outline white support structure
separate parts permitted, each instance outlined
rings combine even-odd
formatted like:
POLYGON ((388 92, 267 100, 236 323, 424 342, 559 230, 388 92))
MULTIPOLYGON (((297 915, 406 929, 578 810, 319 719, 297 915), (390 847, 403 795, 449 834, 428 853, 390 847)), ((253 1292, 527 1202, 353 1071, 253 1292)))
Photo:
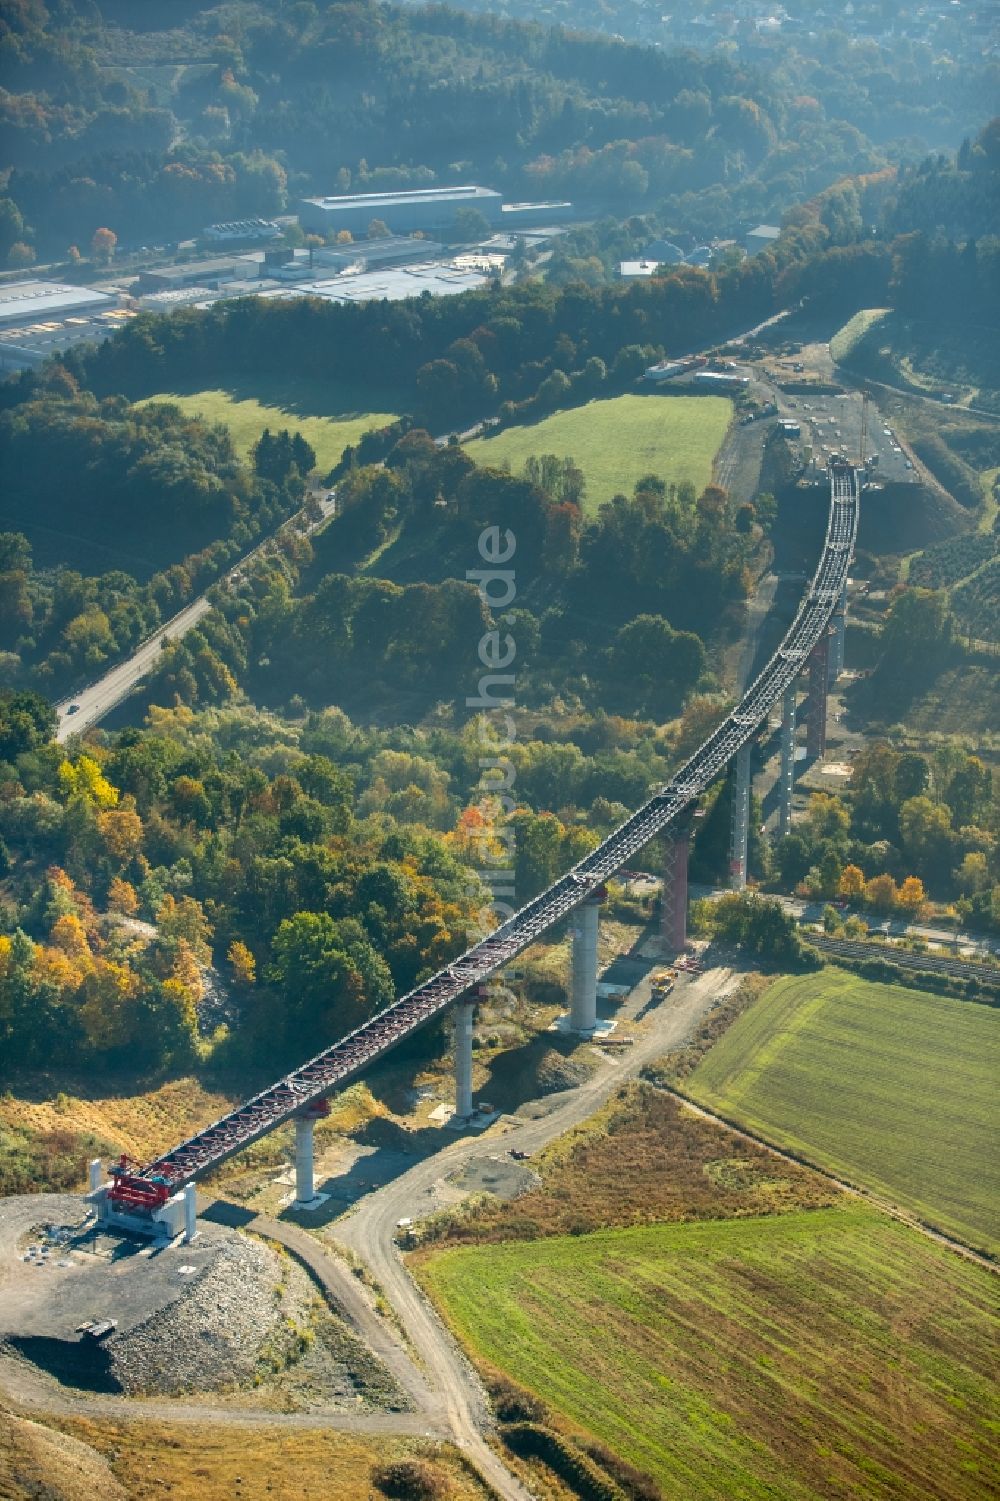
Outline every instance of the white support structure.
POLYGON ((730 885, 733 890, 740 891, 745 888, 747 880, 751 779, 751 742, 747 741, 737 752, 733 760, 731 833, 730 885))
POLYGON ((592 1035, 597 1026, 597 958, 600 898, 593 896, 586 899, 576 910, 572 949, 572 987, 569 1030, 585 1035, 592 1035))
POLYGON ((794 684, 785 691, 782 702, 779 786, 779 833, 782 838, 791 831, 792 805, 795 772, 796 720, 797 698, 794 684))
POLYGON ((184 1190, 184 1217, 185 1221, 184 1238, 185 1243, 191 1243, 199 1233, 197 1228, 196 1187, 195 1183, 189 1183, 184 1190))
POLYGON ((312 1115, 295 1116, 295 1161, 296 1205, 311 1205, 316 1198, 314 1182, 314 1145, 313 1140, 315 1120, 312 1115))
POLYGON ((456 1093, 455 1116, 456 1120, 469 1120, 473 1114, 473 1037, 475 1002, 472 997, 462 997, 456 1004, 454 1014, 454 1048, 456 1093))
POLYGON ((103 1180, 103 1165, 101 1159, 97 1158, 90 1161, 89 1166, 89 1191, 94 1194, 101 1188, 103 1180))

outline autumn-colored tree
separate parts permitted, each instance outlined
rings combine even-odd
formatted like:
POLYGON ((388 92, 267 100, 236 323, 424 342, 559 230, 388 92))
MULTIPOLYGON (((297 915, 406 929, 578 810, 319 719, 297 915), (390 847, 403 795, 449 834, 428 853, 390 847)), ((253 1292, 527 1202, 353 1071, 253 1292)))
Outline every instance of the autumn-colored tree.
POLYGON ((88 1044, 95 1052, 106 1052, 126 1047, 135 1040, 141 1022, 135 1004, 141 989, 140 980, 127 965, 99 959, 85 978, 82 986, 83 1002, 78 1015, 88 1044))
POLYGON ((133 916, 138 909, 139 901, 135 889, 129 882, 119 877, 114 877, 110 884, 108 894, 108 908, 111 912, 124 916, 133 916))
POLYGON ((256 978, 256 961, 252 952, 243 942, 236 940, 230 945, 227 955, 228 961, 232 967, 234 984, 248 989, 254 985, 256 978))
POLYGON ((32 977, 38 987, 67 996, 74 995, 79 989, 85 977, 81 967, 61 949, 51 945, 37 945, 34 951, 32 967, 32 977))
POLYGON ((849 864, 843 868, 838 886, 838 893, 841 897, 850 901, 855 901, 863 899, 865 892, 865 878, 863 872, 857 865, 849 864))
POLYGON ((16 241, 9 249, 7 257, 8 265, 13 268, 24 268, 34 264, 36 257, 34 249, 27 243, 23 241, 16 241))
POLYGON ((117 805, 119 797, 118 790, 104 776, 97 762, 87 755, 80 754, 74 763, 66 759, 59 765, 57 775, 60 788, 67 802, 77 797, 93 807, 103 809, 113 808, 117 805))
POLYGON ((51 944, 72 959, 76 960, 89 959, 92 955, 83 925, 78 916, 74 914, 66 914, 59 917, 51 930, 50 939, 51 944))
POLYGON ((900 909, 911 915, 916 915, 924 904, 926 899, 926 895, 922 880, 915 876, 908 876, 902 883, 898 891, 896 900, 900 909))
POLYGON ((91 242, 91 250, 94 260, 106 264, 110 262, 117 245, 117 235, 111 230, 105 227, 99 227, 94 233, 91 242))
POLYGON ((987 889, 990 883, 987 857, 982 851, 974 851, 966 854, 954 875, 960 891, 964 894, 977 894, 987 889))
POLYGON ((353 243, 353 235, 348 229, 341 229, 336 236, 336 243, 344 245, 353 243))
POLYGON ((200 966, 191 945, 184 939, 180 939, 177 944, 169 979, 183 988, 184 994, 194 1008, 204 998, 204 985, 200 966))
POLYGON ((897 901, 897 889, 896 884, 892 876, 888 874, 880 874, 868 881, 865 888, 865 900, 874 910, 889 913, 895 908, 897 901))
POLYGON ((156 914, 156 921, 160 938, 168 945, 186 943, 199 964, 208 964, 211 960, 211 939, 214 931, 199 901, 189 896, 184 896, 177 900, 168 892, 156 914))
POLYGON ((119 808, 100 813, 96 820, 98 829, 109 855, 123 865, 133 859, 141 847, 143 836, 143 824, 135 808, 134 798, 127 797, 119 808))

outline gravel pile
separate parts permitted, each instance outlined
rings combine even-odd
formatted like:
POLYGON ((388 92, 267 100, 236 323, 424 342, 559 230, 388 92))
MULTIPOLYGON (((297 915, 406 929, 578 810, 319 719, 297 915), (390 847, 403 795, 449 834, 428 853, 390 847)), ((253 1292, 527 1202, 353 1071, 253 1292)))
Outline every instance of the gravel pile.
POLYGON ((209 1265, 185 1287, 175 1301, 130 1329, 112 1337, 106 1346, 114 1375, 126 1393, 176 1395, 184 1392, 212 1390, 246 1380, 254 1373, 263 1347, 277 1334, 290 1310, 276 1292, 284 1277, 280 1257, 260 1243, 239 1237, 224 1242, 209 1265))

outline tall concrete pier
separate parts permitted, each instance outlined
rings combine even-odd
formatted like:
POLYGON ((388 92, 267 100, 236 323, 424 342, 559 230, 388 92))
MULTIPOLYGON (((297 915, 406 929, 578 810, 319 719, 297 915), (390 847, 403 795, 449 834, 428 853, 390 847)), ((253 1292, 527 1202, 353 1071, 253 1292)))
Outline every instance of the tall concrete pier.
POLYGON ((572 983, 570 1029, 582 1034, 593 1034, 597 1024, 597 954, 600 906, 604 895, 603 890, 587 898, 576 910, 573 916, 572 983))

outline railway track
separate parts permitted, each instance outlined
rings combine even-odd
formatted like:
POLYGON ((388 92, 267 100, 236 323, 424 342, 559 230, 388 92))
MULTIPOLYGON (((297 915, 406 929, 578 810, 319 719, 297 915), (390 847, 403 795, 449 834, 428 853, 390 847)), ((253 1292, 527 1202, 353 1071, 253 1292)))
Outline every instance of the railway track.
POLYGON ((813 580, 782 643, 735 708, 670 781, 561 878, 453 962, 340 1040, 248 1101, 138 1171, 116 1175, 118 1190, 131 1188, 138 1197, 176 1191, 330 1093, 460 997, 498 972, 600 887, 682 814, 721 774, 737 751, 765 724, 770 711, 802 671, 811 652, 825 634, 845 582, 856 542, 860 500, 860 473, 845 463, 830 467, 830 507, 823 549, 813 580))
POLYGON ((822 952, 837 956, 868 961, 875 960, 933 973, 942 973, 960 979, 973 979, 1000 989, 1000 967, 937 955, 931 955, 884 944, 834 938, 824 934, 808 933, 807 940, 822 952))

